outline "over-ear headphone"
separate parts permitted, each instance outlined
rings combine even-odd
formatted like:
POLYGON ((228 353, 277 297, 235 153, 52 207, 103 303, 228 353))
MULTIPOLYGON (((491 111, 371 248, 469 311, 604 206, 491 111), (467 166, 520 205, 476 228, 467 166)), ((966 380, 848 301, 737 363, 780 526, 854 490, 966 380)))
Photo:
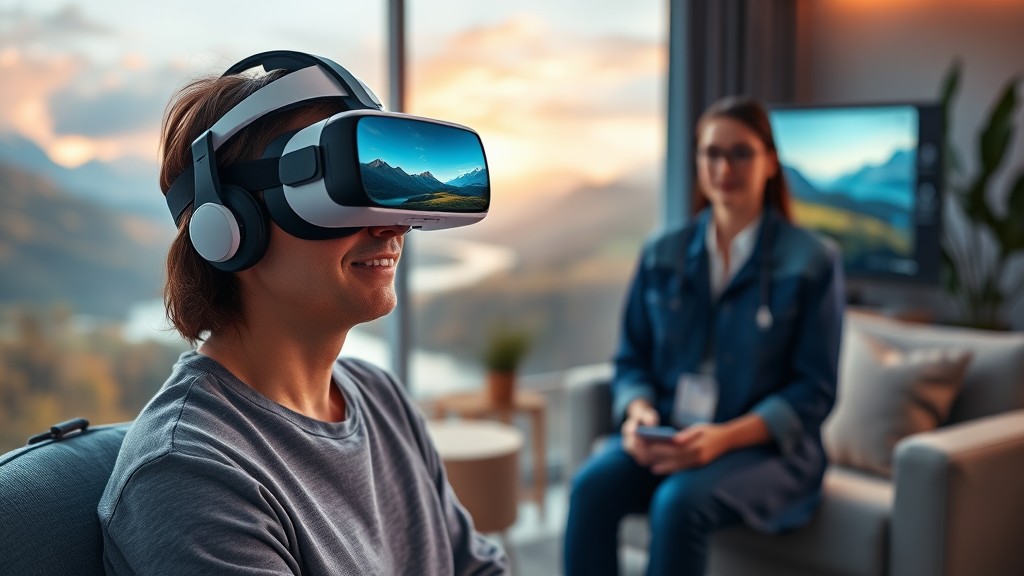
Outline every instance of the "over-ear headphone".
POLYGON ((253 194, 241 187, 232 185, 221 186, 214 153, 211 133, 207 131, 192 144, 195 179, 195 207, 189 225, 189 236, 196 251, 215 268, 230 272, 243 270, 255 264, 265 253, 269 238, 269 222, 263 205, 253 194))
MULTIPOLYGON (((256 91, 230 110, 192 143, 194 190, 193 211, 189 226, 190 240, 197 253, 217 269, 230 272, 242 271, 258 262, 265 252, 269 241, 269 218, 265 204, 245 188, 235 185, 222 185, 216 162, 216 149, 233 135, 255 120, 269 113, 287 109, 314 100, 329 98, 340 100, 350 109, 382 109, 381 103, 356 77, 329 59, 293 51, 271 51, 249 57, 230 67, 223 75, 237 74, 261 65, 266 71, 283 69, 289 73, 316 66, 342 87, 309 85, 315 89, 290 97, 282 92, 289 88, 273 82, 256 91)), ((180 212, 174 215, 180 221, 180 212)))

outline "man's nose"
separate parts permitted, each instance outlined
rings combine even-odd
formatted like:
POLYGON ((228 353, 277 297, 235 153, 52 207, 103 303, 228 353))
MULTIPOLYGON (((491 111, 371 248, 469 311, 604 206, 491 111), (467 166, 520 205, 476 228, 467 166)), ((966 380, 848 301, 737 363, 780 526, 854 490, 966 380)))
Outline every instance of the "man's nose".
POLYGON ((391 226, 373 226, 367 227, 368 233, 374 237, 383 238, 399 237, 404 235, 409 232, 410 228, 409 226, 399 225, 395 225, 391 226))

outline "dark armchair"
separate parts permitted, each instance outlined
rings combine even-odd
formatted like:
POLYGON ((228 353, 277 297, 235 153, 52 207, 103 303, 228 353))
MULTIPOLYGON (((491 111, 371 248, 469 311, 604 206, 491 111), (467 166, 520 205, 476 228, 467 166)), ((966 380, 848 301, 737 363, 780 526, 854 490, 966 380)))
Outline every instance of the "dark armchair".
POLYGON ((24 576, 70 574, 86 576, 103 574, 101 529, 97 513, 97 506, 111 472, 129 423, 86 428, 82 431, 68 429, 76 427, 57 425, 41 440, 0 456, 0 573, 24 576))

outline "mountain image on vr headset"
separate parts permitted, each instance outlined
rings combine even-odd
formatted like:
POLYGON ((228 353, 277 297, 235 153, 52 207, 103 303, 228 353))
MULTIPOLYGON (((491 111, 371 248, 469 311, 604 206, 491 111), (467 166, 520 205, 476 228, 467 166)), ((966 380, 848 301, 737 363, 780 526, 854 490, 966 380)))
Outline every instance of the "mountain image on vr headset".
POLYGON ((426 209, 440 211, 481 211, 487 209, 489 186, 486 168, 478 168, 445 182, 441 181, 429 171, 416 174, 410 174, 400 167, 392 166, 383 160, 378 158, 369 163, 361 164, 361 173, 364 187, 371 198, 379 204, 393 207, 411 209, 426 209))
POLYGON ((422 120, 371 116, 358 119, 356 143, 363 187, 369 199, 381 206, 400 209, 443 212, 487 212, 490 195, 488 172, 482 145, 478 136, 469 129, 422 120))

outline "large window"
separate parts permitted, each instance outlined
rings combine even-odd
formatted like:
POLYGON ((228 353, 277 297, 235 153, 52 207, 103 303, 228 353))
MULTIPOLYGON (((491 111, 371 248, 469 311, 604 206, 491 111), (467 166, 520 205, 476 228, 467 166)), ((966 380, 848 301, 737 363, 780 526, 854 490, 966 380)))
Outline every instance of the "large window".
MULTIPOLYGON (((346 66, 388 102, 386 2, 360 4, 298 0, 275 6, 189 0, 160 4, 122 0, 0 2, 0 269, 0 452, 22 444, 27 436, 65 418, 82 415, 96 423, 132 419, 160 385, 185 344, 164 327, 160 300, 165 252, 174 232, 157 184, 158 124, 170 95, 191 77, 218 73, 242 57, 264 50, 290 49, 326 55, 346 66)), ((641 241, 655 223, 664 136, 665 19, 663 3, 555 2, 480 3, 468 0, 408 1, 407 112, 467 124, 480 132, 487 150, 493 194, 491 213, 482 224, 445 232, 412 234, 413 335, 412 392, 421 396, 478 385, 483 371, 477 358, 490 327, 501 320, 535 336, 525 372, 544 372, 607 359, 612 350, 623 291, 641 241)), ((388 366, 391 351, 385 319, 360 328, 352 333, 343 351, 388 366)))
POLYGON ((160 118, 171 93, 191 77, 219 73, 240 58, 261 51, 287 48, 325 55, 343 64, 375 89, 386 79, 384 3, 364 2, 356 12, 351 3, 296 0, 281 5, 184 0, 167 4, 121 0, 0 2, 0 212, 0 452, 24 444, 26 437, 68 417, 84 416, 97 423, 131 419, 159 387, 185 344, 161 328, 163 311, 160 301, 164 255, 175 230, 158 189, 157 147, 160 118))
POLYGON ((410 372, 413 392, 421 396, 482 385, 481 349, 497 324, 532 333, 533 343, 522 370, 526 373, 558 371, 580 364, 607 361, 614 348, 621 301, 641 243, 657 221, 664 150, 664 95, 667 63, 665 4, 658 2, 526 1, 510 3, 408 0, 408 112, 466 124, 480 132, 488 155, 493 200, 485 221, 459 230, 412 234, 414 352, 410 372))

